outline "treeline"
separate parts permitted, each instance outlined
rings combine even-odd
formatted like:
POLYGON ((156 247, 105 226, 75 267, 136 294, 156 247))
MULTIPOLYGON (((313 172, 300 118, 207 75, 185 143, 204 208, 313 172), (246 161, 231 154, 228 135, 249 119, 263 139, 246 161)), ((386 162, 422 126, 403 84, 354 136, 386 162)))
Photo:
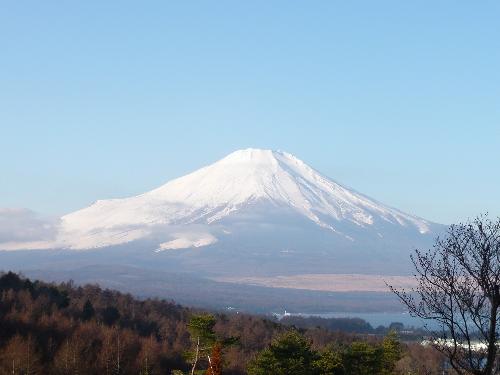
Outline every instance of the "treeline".
POLYGON ((380 333, 386 333, 384 328, 377 331, 367 322, 360 318, 325 318, 313 316, 308 317, 296 316, 285 316, 280 321, 280 323, 287 325, 305 329, 310 328, 319 327, 334 331, 339 331, 351 333, 380 333))
POLYGON ((290 315, 282 318, 279 322, 282 324, 303 329, 307 329, 319 327, 331 331, 339 331, 356 334, 367 334, 386 335, 392 331, 396 331, 404 340, 411 341, 421 340, 427 333, 424 328, 406 327, 401 322, 393 322, 388 326, 379 326, 375 328, 368 322, 360 318, 326 318, 315 316, 296 316, 290 315))
MULTIPOLYGON (((138 300, 127 294, 102 289, 95 285, 75 286, 71 282, 57 285, 25 279, 12 272, 0 275, 0 374, 83 374, 149 374, 188 373, 192 367, 193 339, 193 318, 199 315, 200 311, 189 309, 168 301, 152 299, 138 300)), ((216 314, 210 327, 213 337, 224 338, 230 341, 216 341, 219 348, 212 347, 220 358, 220 373, 237 375, 255 372, 274 345, 289 334, 290 328, 263 318, 242 314, 216 314)), ((353 335, 318 328, 293 330, 294 334, 299 335, 311 352, 313 361, 328 361, 328 356, 340 356, 345 375, 354 374, 346 364, 353 363, 349 358, 355 358, 344 348, 355 348, 360 338, 353 335)), ((403 372, 419 374, 418 367, 425 363, 428 368, 438 371, 440 361, 428 350, 415 346, 405 347, 401 350, 401 359, 395 361, 394 372, 402 364, 413 372, 403 372), (415 353, 421 356, 415 361, 415 353)), ((362 341, 379 354, 380 340, 362 341)), ((204 375, 207 369, 206 363, 200 362, 199 373, 204 375)), ((306 367, 304 374, 317 374, 306 367)), ((323 374, 336 374, 339 372, 327 372, 323 374)))

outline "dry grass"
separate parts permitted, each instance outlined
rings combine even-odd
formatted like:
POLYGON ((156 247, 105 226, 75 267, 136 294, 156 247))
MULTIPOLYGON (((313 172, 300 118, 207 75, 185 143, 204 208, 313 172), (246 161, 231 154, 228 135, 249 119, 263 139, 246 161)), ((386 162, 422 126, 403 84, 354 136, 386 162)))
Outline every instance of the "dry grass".
POLYGON ((213 280, 224 282, 270 287, 323 291, 342 292, 388 292, 389 290, 386 283, 397 287, 406 289, 416 285, 413 277, 407 276, 375 275, 351 274, 302 274, 300 275, 265 277, 221 277, 213 280))

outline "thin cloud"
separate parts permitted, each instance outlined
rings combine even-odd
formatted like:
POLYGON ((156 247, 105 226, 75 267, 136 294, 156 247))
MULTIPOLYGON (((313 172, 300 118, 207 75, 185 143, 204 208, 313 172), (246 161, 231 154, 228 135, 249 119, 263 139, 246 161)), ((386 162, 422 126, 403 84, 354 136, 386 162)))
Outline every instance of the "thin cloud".
POLYGON ((22 208, 0 208, 0 243, 24 242, 43 241, 53 240, 56 236, 59 219, 44 217, 31 210, 22 208))

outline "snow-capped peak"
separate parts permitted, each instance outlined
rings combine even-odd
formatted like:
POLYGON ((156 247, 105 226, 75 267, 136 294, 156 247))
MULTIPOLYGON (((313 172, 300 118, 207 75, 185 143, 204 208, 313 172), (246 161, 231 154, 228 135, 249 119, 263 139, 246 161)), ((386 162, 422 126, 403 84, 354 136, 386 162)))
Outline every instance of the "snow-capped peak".
POLYGON ((260 200, 265 200, 292 208, 301 213, 320 225, 334 229, 331 225, 319 218, 318 214, 339 220, 345 219, 360 225, 369 225, 373 223, 373 215, 378 215, 389 221, 397 222, 404 225, 408 222, 417 226, 422 233, 428 229, 424 221, 383 205, 351 190, 325 177, 294 156, 285 152, 256 149, 246 149, 234 152, 216 163, 188 175, 172 181, 142 196, 157 200, 186 204, 198 210, 204 208, 204 215, 208 223, 215 221, 247 203, 260 200))
POLYGON ((142 237, 148 234, 151 227, 157 225, 212 224, 239 211, 247 209, 255 204, 270 204, 274 207, 285 207, 292 210, 322 227, 338 233, 337 224, 345 221, 364 228, 382 221, 405 227, 412 227, 423 233, 429 232, 429 222, 386 206, 339 184, 316 171, 294 156, 286 152, 256 149, 245 149, 236 151, 216 162, 185 176, 175 179, 152 191, 130 198, 98 201, 89 207, 62 217, 62 237, 65 242, 73 238, 87 238, 76 247, 93 247, 119 243, 142 237))

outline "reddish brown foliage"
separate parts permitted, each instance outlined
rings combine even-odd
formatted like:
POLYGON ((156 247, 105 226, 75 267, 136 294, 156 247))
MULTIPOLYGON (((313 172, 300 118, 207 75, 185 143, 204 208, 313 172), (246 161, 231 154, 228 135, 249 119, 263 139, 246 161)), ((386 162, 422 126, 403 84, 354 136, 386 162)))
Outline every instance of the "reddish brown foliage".
POLYGON ((207 370, 206 375, 222 375, 222 345, 219 343, 217 343, 213 346, 212 350, 211 357, 210 355, 209 367, 207 370))

